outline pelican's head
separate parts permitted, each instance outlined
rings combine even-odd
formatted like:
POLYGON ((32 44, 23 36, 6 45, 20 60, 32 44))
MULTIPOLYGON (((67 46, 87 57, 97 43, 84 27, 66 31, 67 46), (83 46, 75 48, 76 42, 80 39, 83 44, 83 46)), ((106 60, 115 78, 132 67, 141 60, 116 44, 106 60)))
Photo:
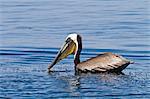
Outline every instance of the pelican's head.
POLYGON ((77 59, 75 60, 79 60, 79 56, 82 49, 82 45, 81 36, 75 33, 71 33, 73 34, 70 34, 66 37, 65 42, 58 53, 54 60, 50 65, 48 69, 50 69, 57 63, 61 60, 67 57, 68 55, 73 54, 74 54, 74 60, 77 59))

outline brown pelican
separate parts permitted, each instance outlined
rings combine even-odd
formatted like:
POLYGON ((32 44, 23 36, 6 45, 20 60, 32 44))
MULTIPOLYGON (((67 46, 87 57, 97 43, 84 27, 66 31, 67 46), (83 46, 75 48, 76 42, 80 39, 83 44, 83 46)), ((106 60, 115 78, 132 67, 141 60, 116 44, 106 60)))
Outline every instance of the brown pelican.
POLYGON ((71 33, 73 34, 69 34, 66 39, 64 44, 61 48, 53 62, 49 65, 49 71, 51 71, 51 68, 58 62, 63 59, 67 57, 68 55, 73 54, 74 56, 75 71, 78 72, 90 72, 95 73, 110 72, 114 72, 118 73, 122 71, 124 69, 131 63, 132 63, 132 62, 126 59, 121 56, 114 54, 110 52, 104 53, 99 55, 95 57, 93 57, 85 61, 81 62, 80 61, 80 55, 82 48, 82 40, 81 36, 75 33, 71 33))

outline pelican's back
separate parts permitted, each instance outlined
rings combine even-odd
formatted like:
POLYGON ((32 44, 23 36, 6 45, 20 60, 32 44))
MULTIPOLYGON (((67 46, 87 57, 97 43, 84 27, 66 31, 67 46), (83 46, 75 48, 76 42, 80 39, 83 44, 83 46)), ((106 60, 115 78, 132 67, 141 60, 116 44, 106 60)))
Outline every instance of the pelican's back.
POLYGON ((111 53, 105 53, 103 54, 102 54, 92 58, 80 63, 76 66, 76 68, 78 71, 87 72, 120 72, 127 67, 130 63, 130 61, 126 59, 121 56, 111 53))

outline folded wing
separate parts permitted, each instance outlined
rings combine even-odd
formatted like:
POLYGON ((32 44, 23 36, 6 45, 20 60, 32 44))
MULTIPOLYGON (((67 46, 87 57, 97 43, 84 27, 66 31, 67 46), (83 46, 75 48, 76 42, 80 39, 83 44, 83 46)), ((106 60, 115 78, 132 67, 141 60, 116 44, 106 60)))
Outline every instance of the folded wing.
POLYGON ((87 60, 80 63, 76 66, 77 71, 88 72, 120 72, 128 66, 131 62, 123 57, 112 53, 103 53, 105 54, 101 54, 97 56, 87 60))

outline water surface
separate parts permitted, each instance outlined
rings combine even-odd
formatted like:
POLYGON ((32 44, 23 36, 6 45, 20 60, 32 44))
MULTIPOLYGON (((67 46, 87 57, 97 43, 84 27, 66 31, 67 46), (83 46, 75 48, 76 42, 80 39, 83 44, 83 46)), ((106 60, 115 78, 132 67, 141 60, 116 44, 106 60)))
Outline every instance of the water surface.
POLYGON ((0 65, 0 98, 15 98, 13 99, 24 98, 28 99, 31 98, 84 98, 124 98, 128 99, 135 98, 150 98, 150 48, 150 30, 149 25, 150 19, 149 14, 149 0, 83 0, 42 0, 1 0, 0 3, 0 65), (56 55, 66 36, 72 32, 78 32, 83 38, 83 49, 81 57, 82 61, 94 56, 103 52, 111 52, 122 55, 127 58, 135 62, 135 64, 131 64, 123 71, 125 75, 105 74, 86 74, 75 76, 74 71, 73 56, 70 56, 59 63, 53 68, 56 72, 48 74, 47 71, 48 64, 53 60, 56 55))

